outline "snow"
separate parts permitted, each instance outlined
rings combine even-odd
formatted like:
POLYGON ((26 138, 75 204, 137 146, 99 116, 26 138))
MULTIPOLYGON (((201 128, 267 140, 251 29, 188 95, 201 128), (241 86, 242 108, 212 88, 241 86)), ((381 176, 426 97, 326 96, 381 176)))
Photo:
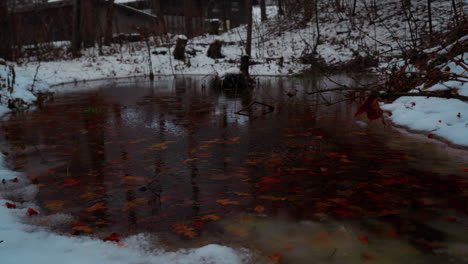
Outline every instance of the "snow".
POLYGON ((0 63, 0 87, 3 83, 6 86, 2 89, 0 89, 0 116, 2 116, 6 113, 10 111, 7 106, 8 101, 10 100, 14 101, 20 99, 27 105, 33 103, 37 98, 36 96, 37 92, 46 92, 51 90, 48 84, 40 80, 33 81, 35 80, 32 76, 20 68, 15 68, 13 73, 11 65, 6 63, 0 63), (12 90, 8 89, 10 87, 14 88, 12 90))
MULTIPOLYGON (((449 99, 430 97, 405 96, 399 98, 392 103, 388 104, 382 104, 380 108, 393 114, 388 117, 394 124, 408 128, 410 130, 425 133, 431 138, 434 136, 455 145, 468 147, 468 103, 457 99, 449 99)), ((416 88, 422 91, 442 91, 452 89, 462 96, 468 96, 468 72, 460 65, 452 61, 439 66, 441 70, 461 76, 456 80, 450 80, 437 83, 425 88, 425 84, 416 88)), ((465 61, 464 58, 467 58, 468 54, 464 53, 455 57, 453 61, 465 61)), ((427 49, 426 52, 436 52, 440 55, 440 50, 447 50, 439 48, 435 49, 427 49)), ((468 40, 467 35, 456 41, 459 42, 468 40)), ((416 89, 410 92, 417 92, 416 89)), ((449 45, 453 47, 453 44, 449 45)))

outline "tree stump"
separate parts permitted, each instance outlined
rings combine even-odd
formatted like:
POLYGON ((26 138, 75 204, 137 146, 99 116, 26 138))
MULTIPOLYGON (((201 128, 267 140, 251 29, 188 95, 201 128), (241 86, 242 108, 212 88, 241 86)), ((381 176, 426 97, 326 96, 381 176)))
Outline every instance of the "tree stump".
POLYGON ((219 19, 211 19, 209 22, 209 34, 215 35, 219 35, 219 29, 220 23, 219 19))
POLYGON ((176 46, 173 53, 174 59, 184 61, 185 59, 185 49, 188 41, 187 37, 183 35, 179 35, 177 39, 176 46))
POLYGON ((213 59, 219 59, 225 57, 222 55, 222 51, 223 41, 220 39, 214 39, 216 40, 212 43, 211 43, 207 52, 207 56, 213 59))
POLYGON ((249 76, 249 72, 250 56, 246 55, 245 55, 241 57, 241 61, 240 70, 243 75, 248 76, 249 76))

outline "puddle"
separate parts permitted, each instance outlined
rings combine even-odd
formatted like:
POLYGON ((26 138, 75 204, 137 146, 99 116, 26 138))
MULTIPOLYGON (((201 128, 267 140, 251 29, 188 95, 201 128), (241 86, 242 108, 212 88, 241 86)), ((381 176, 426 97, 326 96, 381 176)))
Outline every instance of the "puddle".
MULTIPOLYGON (((212 243, 249 248, 260 253, 257 262, 306 263, 359 263, 370 260, 380 263, 466 263, 467 238, 467 205, 466 152, 449 148, 442 144, 431 144, 431 140, 402 134, 380 122, 353 118, 358 103, 344 102, 330 106, 323 105, 344 99, 341 94, 306 95, 318 87, 333 87, 334 83, 324 79, 305 80, 281 78, 258 78, 258 88, 251 92, 215 91, 208 87, 206 77, 163 77, 152 83, 141 80, 98 85, 92 89, 55 95, 55 99, 39 110, 24 114, 16 114, 2 121, 3 139, 10 147, 10 161, 16 170, 24 172, 39 188, 37 199, 42 214, 68 214, 74 217, 73 225, 57 228, 56 232, 103 237, 115 231, 126 236, 143 232, 153 234, 169 249, 203 246, 212 243), (286 95, 292 89, 298 89, 295 97, 286 95)), ((355 80, 337 75, 335 81, 352 85, 355 80)))

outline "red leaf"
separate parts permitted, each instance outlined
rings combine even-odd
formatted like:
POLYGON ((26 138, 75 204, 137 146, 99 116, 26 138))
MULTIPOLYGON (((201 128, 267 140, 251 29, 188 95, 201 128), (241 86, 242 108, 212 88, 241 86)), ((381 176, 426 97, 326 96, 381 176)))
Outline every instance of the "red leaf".
POLYGON ((464 168, 463 170, 464 172, 468 172, 468 168, 464 168))
POLYGON ((369 243, 368 236, 359 236, 359 238, 358 238, 361 242, 365 243, 369 243))
POLYGON ((71 226, 72 228, 77 227, 84 226, 85 224, 81 222, 76 222, 78 223, 72 223, 71 226))
POLYGON ((392 116, 393 115, 392 112, 388 112, 388 116, 392 116))
POLYGON ((103 241, 108 241, 119 242, 120 240, 121 234, 117 233, 112 233, 111 235, 103 239, 103 241))
POLYGON ((270 255, 269 258, 272 262, 280 262, 282 259, 282 255, 278 253, 277 253, 270 255))
POLYGON ((341 154, 335 153, 330 153, 326 154, 327 157, 332 158, 340 158, 343 156, 341 154))
POLYGON ((363 254, 361 255, 363 259, 367 260, 371 260, 375 259, 371 256, 366 254, 363 254))
POLYGON ((269 177, 263 177, 261 178, 263 182, 279 183, 281 182, 281 180, 269 177))
POLYGON ((374 96, 375 95, 370 95, 365 101, 358 109, 354 116, 356 117, 357 116, 365 112, 367 112, 367 116, 369 120, 374 120, 379 118, 382 117, 383 112, 379 106, 378 97, 374 96))
POLYGON ((55 175, 56 173, 56 171, 50 170, 49 169, 46 173, 50 175, 55 175))
POLYGON ((204 225, 204 222, 200 221, 196 222, 193 224, 193 226, 198 227, 200 227, 204 225))
POLYGON ((461 114, 460 111, 457 115, 458 118, 461 118, 461 114))
POLYGON ((429 138, 433 138, 434 136, 434 134, 428 134, 427 138, 428 137, 429 138))
POLYGON ((64 182, 63 186, 73 186, 78 184, 82 181, 80 180, 78 180, 68 178, 64 179, 65 184, 64 182))
POLYGON ((456 219, 451 217, 444 217, 442 218, 448 221, 456 221, 456 219))
POLYGON ((10 154, 7 152, 2 152, 2 154, 6 156, 10 154))
POLYGON ((28 208, 27 213, 29 216, 37 215, 38 213, 38 212, 31 208, 28 208))
POLYGON ((394 237, 401 237, 401 234, 394 232, 387 232, 387 235, 394 237))
POLYGON ((341 215, 346 216, 350 216, 351 214, 351 212, 345 210, 341 210, 337 209, 339 210, 334 210, 335 213, 341 215))
POLYGON ((12 209, 16 209, 17 208, 16 205, 8 202, 6 202, 5 205, 7 208, 12 209))

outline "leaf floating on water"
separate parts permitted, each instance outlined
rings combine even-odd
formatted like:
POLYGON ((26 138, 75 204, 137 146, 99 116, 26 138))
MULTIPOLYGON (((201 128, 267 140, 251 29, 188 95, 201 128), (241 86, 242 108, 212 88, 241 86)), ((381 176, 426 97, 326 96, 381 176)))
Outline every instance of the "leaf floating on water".
POLYGON ((239 205, 239 202, 235 201, 232 201, 228 199, 219 199, 217 200, 216 201, 216 202, 224 205, 239 205))
POLYGON ((64 182, 63 186, 73 186, 78 184, 82 181, 80 180, 73 179, 69 178, 65 178, 67 179, 64 179, 65 184, 64 182))
POLYGON ((194 238, 197 235, 194 228, 186 226, 185 224, 174 224, 172 227, 172 231, 177 234, 190 238, 194 238))
POLYGON ((75 223, 71 225, 72 229, 75 231, 80 231, 88 233, 90 233, 94 230, 90 228, 83 223, 79 222, 77 223, 75 223))
POLYGON ((367 254, 362 254, 361 257, 366 260, 372 260, 375 259, 371 256, 367 254))
POLYGON ((194 226, 196 227, 200 227, 204 225, 204 222, 202 221, 196 221, 198 222, 194 222, 193 225, 194 226))
POLYGON ((98 211, 99 210, 106 209, 106 207, 105 207, 103 202, 99 202, 90 207, 86 209, 85 210, 85 211, 90 212, 98 211))
POLYGON ((267 257, 273 262, 278 263, 282 260, 282 254, 278 253, 274 253, 276 254, 273 254, 267 257))
POLYGON ((111 235, 103 239, 104 242, 109 241, 116 242, 120 242, 121 234, 117 233, 112 233, 111 235))
POLYGON ((388 232, 386 233, 388 236, 397 237, 401 237, 402 235, 398 233, 394 232, 388 232))
POLYGON ((123 211, 127 211, 131 209, 136 206, 137 203, 145 202, 147 200, 144 198, 136 198, 136 199, 129 201, 124 204, 122 209, 123 211))
POLYGON ((58 200, 54 200, 46 203, 45 207, 51 210, 57 211, 62 209, 65 203, 64 201, 58 200))
POLYGON ((201 216, 201 220, 206 221, 216 221, 220 220, 220 217, 219 216, 212 214, 208 214, 210 215, 206 215, 202 217, 201 216))
POLYGON ((255 207, 254 210, 255 212, 259 213, 259 214, 264 212, 265 210, 264 206, 259 205, 255 207))
POLYGON ((16 209, 17 208, 16 205, 8 202, 6 202, 5 205, 8 209, 16 209))
POLYGON ((368 236, 359 236, 358 239, 363 243, 369 243, 369 241, 368 236))
POLYGON ((39 213, 37 211, 31 208, 28 208, 27 210, 27 214, 30 216, 36 215, 39 213))

